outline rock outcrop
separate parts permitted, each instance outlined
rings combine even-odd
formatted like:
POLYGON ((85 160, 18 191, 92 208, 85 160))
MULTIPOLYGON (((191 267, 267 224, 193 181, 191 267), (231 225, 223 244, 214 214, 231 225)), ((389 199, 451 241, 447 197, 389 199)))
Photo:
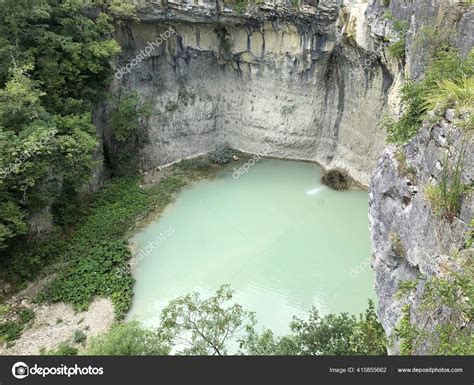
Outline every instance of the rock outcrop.
MULTIPOLYGON (((472 186, 474 182, 474 138, 445 118, 440 123, 433 125, 427 124, 415 138, 406 145, 399 148, 390 147, 385 150, 372 178, 369 190, 369 218, 375 259, 373 265, 376 275, 375 289, 379 298, 378 313, 386 333, 390 336, 402 316, 401 309, 406 302, 411 305, 412 323, 428 330, 436 325, 436 317, 427 321, 422 317, 423 312, 418 308, 425 281, 431 277, 441 275, 448 264, 454 262, 454 256, 466 247, 466 239, 469 233, 469 225, 474 215, 474 197, 467 192, 459 197, 462 201, 459 212, 451 218, 438 212, 428 197, 428 187, 442 182, 444 171, 448 171, 449 177, 454 178, 454 170, 459 160, 462 166, 461 181, 466 186, 472 186), (398 299, 396 294, 402 281, 419 281, 413 295, 398 299)), ((399 353, 396 343, 392 348, 392 353, 399 353)), ((422 346, 418 352, 426 353, 427 346, 422 346)))

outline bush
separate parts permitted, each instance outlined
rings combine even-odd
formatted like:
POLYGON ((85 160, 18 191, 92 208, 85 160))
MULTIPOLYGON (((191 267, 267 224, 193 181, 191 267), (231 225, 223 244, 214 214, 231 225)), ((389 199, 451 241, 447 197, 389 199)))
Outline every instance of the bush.
POLYGON ((435 212, 445 217, 448 221, 452 221, 459 213, 461 208, 462 200, 464 194, 470 190, 462 183, 461 178, 463 159, 462 151, 458 157, 455 166, 451 168, 447 155, 443 163, 442 170, 439 183, 427 186, 426 191, 426 196, 435 212))
POLYGON ((209 158, 212 162, 217 164, 222 165, 229 163, 237 152, 231 148, 226 146, 223 146, 218 148, 209 154, 209 158))
POLYGON ((117 323, 106 333, 100 336, 91 338, 90 342, 86 349, 85 354, 92 355, 124 355, 128 356, 151 355, 166 355, 170 353, 170 348, 161 335, 157 332, 142 328, 138 322, 133 321, 128 323, 117 323))
POLYGON ((355 316, 342 313, 338 315, 332 314, 322 317, 314 307, 311 311, 308 322, 295 317, 291 325, 291 334, 283 337, 275 337, 271 331, 267 330, 259 336, 252 331, 244 344, 247 354, 256 355, 386 355, 386 339, 384 331, 381 325, 378 321, 373 302, 369 300, 368 308, 364 315, 360 315, 358 321, 355 316))
POLYGON ((18 319, 17 321, 12 320, 8 321, 2 321, 0 324, 0 341, 7 342, 11 342, 19 338, 23 330, 28 322, 34 319, 35 315, 34 310, 27 308, 22 308, 17 311, 17 315, 18 319))
POLYGON ((398 59, 403 60, 405 59, 406 53, 406 42, 404 39, 400 39, 400 40, 393 43, 389 45, 388 50, 391 56, 398 59))
MULTIPOLYGON (((402 318, 394 330, 391 343, 398 338, 400 354, 405 355, 416 354, 419 348, 423 347, 424 354, 443 355, 470 355, 474 350, 474 341, 472 337, 472 330, 474 313, 472 303, 472 299, 474 295, 474 266, 472 260, 472 250, 464 249, 465 255, 457 254, 452 259, 457 262, 458 267, 446 266, 443 276, 420 277, 424 282, 422 288, 421 301, 416 314, 416 319, 430 318, 434 323, 433 327, 426 329, 427 322, 422 327, 411 323, 411 307, 406 303, 402 309, 402 318)), ((414 282, 403 282, 396 297, 403 297, 416 290, 418 286, 418 280, 414 282)))
POLYGON ((42 355, 59 356, 74 356, 78 354, 78 350, 77 348, 72 346, 67 342, 62 342, 56 347, 57 348, 50 351, 45 351, 44 349, 40 350, 40 354, 42 355))
POLYGON ((83 330, 77 330, 74 332, 73 341, 76 344, 84 344, 87 339, 87 337, 83 330))
POLYGON ((10 342, 15 340, 19 338, 23 329, 23 325, 19 322, 15 321, 4 321, 0 323, 0 341, 5 342, 10 342))

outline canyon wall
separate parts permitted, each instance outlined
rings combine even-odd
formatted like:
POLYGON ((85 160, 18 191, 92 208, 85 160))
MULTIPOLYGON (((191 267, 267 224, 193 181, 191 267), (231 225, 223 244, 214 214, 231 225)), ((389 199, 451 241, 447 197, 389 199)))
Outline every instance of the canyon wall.
POLYGON ((139 22, 125 23, 116 37, 123 48, 115 67, 122 69, 133 60, 140 51, 171 27, 175 32, 147 57, 118 79, 112 88, 116 94, 138 91, 142 99, 151 102, 153 111, 148 123, 149 142, 139 155, 143 170, 210 151, 217 146, 225 144, 243 151, 277 157, 315 161, 326 167, 340 167, 347 170, 357 180, 367 185, 372 171, 385 145, 385 132, 377 125, 386 108, 398 69, 397 62, 384 56, 382 39, 373 39, 364 16, 367 4, 358 3, 347 6, 340 0, 311 0, 296 7, 284 2, 263 2, 259 5, 249 5, 246 12, 242 14, 220 2, 169 2, 165 5, 143 2, 139 4, 139 22))
MULTIPOLYGON (((461 196, 462 205, 458 214, 449 220, 438 213, 428 197, 429 186, 437 185, 443 182, 443 172, 447 171, 451 179, 460 155, 462 164, 461 182, 466 186, 472 186, 474 182, 474 140, 461 125, 464 120, 451 109, 442 118, 431 114, 431 122, 426 122, 417 136, 404 146, 390 146, 384 152, 374 172, 369 189, 369 219, 374 252, 373 266, 376 276, 375 288, 379 299, 378 308, 379 318, 388 336, 392 336, 402 317, 402 309, 407 303, 410 307, 409 319, 412 325, 428 332, 434 331, 441 319, 448 320, 454 326, 473 327, 461 319, 452 319, 447 309, 440 308, 429 317, 420 305, 426 284, 432 277, 448 277, 451 271, 459 269, 461 261, 472 260, 474 251, 467 241, 471 231, 469 226, 474 214, 474 200, 472 194, 466 193, 461 196), (413 292, 405 296, 398 296, 400 285, 405 281, 417 282, 413 292)), ((405 74, 414 79, 422 77, 431 54, 429 44, 418 44, 425 30, 436 27, 440 34, 450 30, 454 44, 464 56, 473 48, 474 26, 473 22, 474 8, 458 2, 440 1, 392 1, 391 8, 395 16, 406 21, 408 25, 405 74)), ((381 7, 372 2, 367 13, 368 22, 376 35, 386 33, 380 22, 381 7)), ((414 349, 416 354, 431 354, 433 346, 424 343, 414 349)), ((388 352, 395 354, 400 354, 399 341, 395 338, 388 352)))

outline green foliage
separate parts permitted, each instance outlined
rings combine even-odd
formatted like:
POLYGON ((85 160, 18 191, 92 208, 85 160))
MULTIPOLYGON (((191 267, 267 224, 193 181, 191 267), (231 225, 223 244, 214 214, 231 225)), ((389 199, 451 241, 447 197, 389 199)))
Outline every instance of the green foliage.
POLYGON ((474 77, 466 78, 454 80, 439 80, 437 89, 428 92, 425 98, 425 109, 430 110, 439 109, 444 111, 448 108, 453 108, 459 111, 464 110, 474 111, 474 77))
POLYGON ((129 20, 139 21, 137 14, 137 10, 135 5, 132 0, 111 0, 108 4, 108 9, 111 14, 116 18, 122 19, 129 20))
POLYGON ((130 135, 141 128, 140 119, 143 116, 149 116, 150 112, 146 106, 141 105, 141 103, 137 93, 135 92, 120 99, 115 109, 110 116, 110 123, 114 137, 117 141, 122 142, 130 140, 130 135))
POLYGON ((458 101, 465 105, 471 105, 466 100, 471 91, 470 86, 472 77, 474 76, 474 50, 464 59, 458 53, 451 49, 438 52, 428 68, 425 77, 419 81, 406 80, 401 89, 401 104, 403 108, 403 113, 398 120, 387 118, 381 124, 386 128, 388 136, 387 141, 393 143, 404 143, 411 139, 419 130, 429 108, 435 102, 441 101, 441 104, 455 106, 458 101))
POLYGON ((35 315, 34 311, 32 309, 28 308, 23 308, 19 311, 18 315, 19 317, 20 323, 25 324, 33 319, 34 319, 35 315))
MULTIPOLYGON (((456 255, 453 259, 458 267, 446 267, 444 274, 433 276, 424 280, 423 291, 421 298, 421 304, 418 309, 417 314, 418 318, 426 317, 435 323, 428 329, 411 324, 411 305, 405 304, 402 310, 402 317, 392 335, 392 344, 395 339, 399 339, 399 349, 401 354, 408 355, 413 355, 422 344, 428 347, 426 354, 441 355, 472 355, 474 351, 474 339, 471 332, 473 324, 474 310, 473 302, 474 294, 474 282, 473 251, 466 249, 466 254, 462 257, 456 255)), ((399 289, 399 297, 417 287, 418 281, 414 282, 403 282, 399 289)))
POLYGON ((445 217, 448 221, 452 221, 460 212, 463 197, 469 190, 462 182, 461 178, 463 165, 463 151, 461 150, 457 157, 454 167, 451 166, 447 154, 443 162, 439 183, 430 185, 425 188, 426 196, 435 212, 436 213, 445 217))
POLYGON ((386 340, 384 331, 377 319, 373 302, 369 299, 369 305, 364 315, 360 315, 359 320, 345 313, 337 315, 331 314, 321 317, 316 309, 311 310, 308 321, 301 320, 295 317, 290 325, 292 334, 282 337, 275 337, 271 331, 267 330, 260 335, 251 330, 243 346, 249 354, 270 355, 386 355, 386 340))
POLYGON ((233 149, 229 147, 225 146, 220 146, 222 147, 219 147, 209 154, 209 159, 214 163, 221 165, 227 164, 228 163, 232 160, 233 156, 237 154, 237 152, 233 149))
POLYGON ((123 355, 127 356, 148 355, 166 355, 170 353, 170 348, 164 338, 160 333, 147 329, 141 328, 139 322, 134 321, 127 323, 118 323, 112 326, 108 332, 100 336, 91 338, 84 354, 93 355, 123 355))
POLYGON ((172 200, 173 196, 185 183, 181 179, 174 177, 167 177, 154 187, 144 190, 139 187, 138 182, 135 178, 119 178, 109 183, 97 193, 89 208, 89 211, 85 219, 68 239, 57 244, 56 259, 67 264, 50 285, 38 296, 38 300, 43 301, 58 302, 63 301, 72 304, 77 311, 87 309, 95 296, 107 296, 111 298, 115 306, 116 317, 120 319, 126 314, 131 302, 133 280, 127 264, 130 254, 126 240, 126 234, 138 218, 142 217, 152 210, 161 210, 172 200))
POLYGON ((429 337, 432 348, 432 354, 443 355, 455 355, 459 354, 470 355, 474 354, 474 338, 471 333, 474 317, 474 277, 473 252, 472 249, 465 259, 455 258, 459 263, 460 269, 449 269, 449 274, 432 277, 426 281, 424 291, 422 298, 422 309, 427 312, 435 314, 441 309, 447 310, 449 316, 439 322, 434 331, 429 337))
MULTIPOLYGON (((390 11, 387 11, 384 15, 385 19, 391 22, 392 29, 392 34, 396 36, 395 41, 391 42, 388 47, 389 54, 394 57, 401 60, 405 60, 406 50, 406 34, 408 30, 408 24, 404 21, 396 19, 390 11)), ((388 41, 394 40, 389 38, 388 41)))
POLYGON ((292 7, 294 8, 298 8, 300 5, 300 0, 290 0, 291 4, 292 7))
POLYGON ((117 273, 117 271, 127 271, 127 261, 130 256, 126 243, 122 241, 101 242, 93 247, 89 247, 87 254, 81 253, 80 257, 75 255, 73 260, 70 264, 37 299, 57 302, 64 301, 72 304, 76 310, 86 310, 96 296, 110 296, 115 306, 117 317, 123 317, 130 305, 133 280, 131 276, 117 273))
POLYGON ((207 171, 211 166, 211 160, 206 157, 196 157, 198 158, 187 159, 183 160, 176 165, 179 171, 180 170, 189 172, 198 171, 207 171))
POLYGON ((430 60, 441 53, 450 49, 454 44, 456 35, 455 31, 451 28, 442 27, 438 25, 429 25, 421 27, 414 37, 413 50, 421 54, 426 58, 430 60))
MULTIPOLYGON (((29 230, 26 218, 46 207, 52 205, 57 207, 61 202, 63 188, 75 193, 89 180, 94 165, 93 153, 97 146, 91 115, 97 103, 103 99, 105 89, 111 77, 109 58, 118 52, 118 44, 109 36, 113 30, 111 18, 102 12, 95 18, 86 17, 79 2, 47 0, 3 0, 0 9, 0 226, 0 249, 6 250, 1 262, 16 253, 15 248, 24 242, 29 230)), ((66 223, 62 214, 59 224, 66 223)))
POLYGON ((401 355, 410 355, 414 354, 416 349, 422 341, 421 334, 422 336, 422 332, 418 327, 412 325, 410 319, 410 305, 407 304, 402 307, 402 317, 398 324, 394 330, 394 334, 400 341, 399 350, 401 355))
POLYGON ((78 348, 75 347, 71 345, 67 342, 61 342, 56 348, 56 349, 49 351, 41 350, 40 353, 41 355, 58 356, 74 356, 78 354, 78 348))
POLYGON ((254 313, 246 311, 237 303, 231 306, 227 303, 232 300, 233 294, 229 286, 225 285, 218 289, 214 296, 207 299, 201 299, 198 293, 189 294, 178 298, 170 302, 163 310, 161 316, 161 331, 171 343, 178 341, 182 342, 187 346, 180 354, 203 355, 225 355, 227 351, 227 345, 232 341, 236 341, 244 332, 252 329, 255 323, 254 313))
POLYGON ((20 322, 16 321, 2 321, 0 324, 0 341, 3 342, 9 342, 13 341, 21 336, 21 332, 23 331, 23 326, 20 322))
POLYGON ((291 324, 292 334, 277 338, 270 329, 258 334, 255 330, 255 318, 253 313, 246 311, 238 304, 231 304, 233 293, 225 284, 212 297, 202 300, 197 293, 188 294, 172 301, 166 306, 161 315, 161 325, 157 330, 144 329, 136 322, 115 324, 109 332, 92 340, 86 348, 85 354, 114 355, 134 355, 169 354, 171 347, 183 349, 177 354, 206 355, 224 355, 228 353, 228 348, 236 349, 239 342, 241 354, 258 355, 317 355, 321 354, 378 355, 386 355, 386 340, 384 332, 377 318, 373 302, 369 300, 369 305, 364 315, 360 314, 359 321, 353 316, 345 314, 320 317, 314 308, 310 314, 309 320, 305 321, 295 318, 291 324))
POLYGON ((408 177, 409 179, 413 181, 416 179, 417 173, 415 168, 407 163, 406 155, 404 149, 399 147, 396 151, 394 155, 395 160, 397 161, 397 168, 400 175, 408 177))
POLYGON ((0 342, 11 342, 19 338, 26 325, 32 320, 34 319, 35 315, 34 310, 27 308, 21 308, 16 311, 16 320, 4 320, 0 322, 0 342))
POLYGON ((76 330, 74 333, 73 338, 73 342, 76 344, 85 344, 87 337, 84 331, 80 330, 76 330))
POLYGON ((397 59, 404 60, 406 55, 406 42, 403 38, 389 45, 388 50, 390 55, 397 59))
POLYGON ((148 141, 146 122, 151 113, 151 105, 141 102, 137 92, 121 97, 115 109, 110 116, 110 124, 114 141, 113 151, 110 155, 113 170, 116 175, 128 175, 137 173, 138 163, 138 153, 148 141))

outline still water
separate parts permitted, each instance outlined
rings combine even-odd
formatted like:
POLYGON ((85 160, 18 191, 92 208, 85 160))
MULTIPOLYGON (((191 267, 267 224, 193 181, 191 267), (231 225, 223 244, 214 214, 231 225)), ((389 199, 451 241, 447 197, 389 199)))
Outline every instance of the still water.
POLYGON ((368 209, 368 193, 361 191, 339 192, 331 190, 320 183, 321 168, 311 163, 265 159, 259 161, 244 174, 237 178, 232 169, 227 168, 214 180, 198 182, 180 193, 174 204, 170 205, 156 221, 151 223, 134 236, 135 255, 141 254, 135 269, 134 301, 127 319, 137 319, 148 326, 158 325, 160 311, 171 299, 195 291, 207 296, 213 294, 220 285, 227 283, 235 290, 235 301, 248 310, 255 311, 259 327, 271 328, 276 334, 286 334, 293 314, 303 318, 312 306, 316 306, 321 314, 344 312, 357 314, 366 308, 368 298, 374 298, 373 283, 374 277, 370 265, 370 244, 367 213, 368 209))

